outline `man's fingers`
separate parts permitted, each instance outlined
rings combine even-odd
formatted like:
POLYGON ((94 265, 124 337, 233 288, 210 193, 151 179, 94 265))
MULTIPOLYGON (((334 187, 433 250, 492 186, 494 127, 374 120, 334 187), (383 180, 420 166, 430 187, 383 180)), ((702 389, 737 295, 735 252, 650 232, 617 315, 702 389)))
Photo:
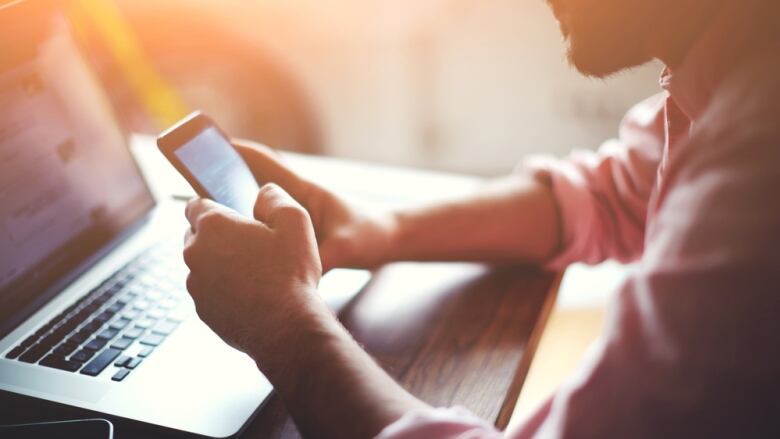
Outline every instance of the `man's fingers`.
POLYGON ((185 231, 183 241, 184 247, 187 247, 191 242, 193 238, 193 233, 191 228, 187 228, 185 231))
POLYGON ((197 198, 188 202, 185 209, 185 216, 190 224, 192 232, 197 233, 200 222, 207 216, 217 214, 228 214, 229 209, 211 200, 203 198, 197 198))
POLYGON ((241 154, 253 173, 259 184, 274 183, 282 187, 296 199, 305 203, 307 190, 310 184, 294 172, 284 163, 278 153, 271 149, 262 145, 256 143, 245 141, 234 141, 234 145, 241 154))
POLYGON ((207 284, 206 284, 194 274, 190 273, 187 277, 186 282, 186 288, 193 300, 199 315, 202 317, 203 309, 208 309, 211 301, 210 298, 210 290, 207 284))
POLYGON ((293 228, 300 229, 310 223, 309 215, 305 209, 289 194, 283 189, 275 184, 266 184, 261 188, 256 201, 254 209, 254 216, 260 221, 266 224, 273 229, 280 228, 293 228))

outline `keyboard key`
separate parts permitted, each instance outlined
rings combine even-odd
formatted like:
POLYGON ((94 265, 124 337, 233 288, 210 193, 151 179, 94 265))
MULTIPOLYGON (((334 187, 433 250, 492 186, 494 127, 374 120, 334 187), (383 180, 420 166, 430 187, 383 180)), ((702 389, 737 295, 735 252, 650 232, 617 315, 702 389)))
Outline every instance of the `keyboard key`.
POLYGON ((63 332, 64 333, 69 333, 71 332, 83 322, 74 319, 70 319, 65 322, 59 327, 58 326, 58 330, 63 332))
POLYGON ((167 320, 165 321, 160 321, 152 328, 152 332, 165 335, 168 335, 175 330, 179 323, 172 321, 167 320))
POLYGON ((163 335, 157 334, 150 334, 140 340, 140 343, 143 344, 153 346, 158 346, 163 341, 165 337, 163 335))
POLYGON ((115 361, 114 366, 119 367, 123 367, 131 358, 131 357, 124 355, 122 355, 115 361))
POLYGON ((24 352, 25 348, 21 346, 16 346, 16 347, 7 353, 5 357, 8 359, 14 359, 18 357, 22 352, 24 352))
POLYGON ((128 289, 125 294, 133 297, 136 298, 145 293, 145 289, 139 285, 135 284, 131 286, 128 289))
POLYGON ((104 303, 104 299, 102 295, 98 295, 90 302, 84 306, 80 312, 84 312, 85 314, 90 315, 101 307, 104 303))
POLYGON ((135 327, 135 328, 128 329, 123 335, 123 337, 129 338, 131 339, 135 339, 141 336, 145 331, 144 329, 135 327))
POLYGON ((123 337, 121 337, 112 343, 111 347, 117 349, 123 350, 127 348, 132 344, 134 340, 129 338, 123 337))
POLYGON ((126 302, 118 301, 117 301, 107 308, 107 312, 108 311, 115 313, 116 313, 120 311, 126 306, 126 302))
POLYGON ((120 369, 113 375, 111 379, 114 381, 119 382, 123 380, 130 373, 130 369, 120 369))
POLYGON ((64 357, 57 355, 49 355, 40 362, 41 365, 58 369, 70 372, 76 372, 81 366, 83 364, 75 361, 69 361, 64 359, 64 357))
POLYGON ((82 327, 82 330, 87 331, 91 333, 93 333, 102 327, 105 322, 95 318, 88 323, 82 327))
POLYGON ((109 310, 105 310, 95 318, 95 319, 104 323, 111 319, 115 314, 116 313, 109 310))
POLYGON ((66 356, 72 353, 79 345, 78 343, 74 343, 67 341, 57 346, 52 352, 57 355, 66 356))
POLYGON ((153 352, 154 348, 150 346, 147 346, 140 350, 137 355, 138 357, 145 358, 147 357, 153 352))
POLYGON ((151 304, 148 301, 144 300, 139 300, 134 304, 133 308, 134 310, 143 311, 149 308, 151 304))
POLYGON ((81 298, 69 306, 63 311, 66 314, 71 314, 79 305, 82 300, 84 300, 84 297, 81 298))
POLYGON ((49 321, 49 322, 37 330, 34 335, 37 337, 39 337, 46 333, 53 328, 56 323, 56 321, 49 321))
POLYGON ((163 308, 157 307, 147 312, 147 316, 150 318, 155 319, 160 319, 164 317, 167 313, 167 310, 163 308))
POLYGON ((95 310, 106 302, 112 297, 112 292, 111 294, 109 290, 107 290, 96 296, 94 300, 90 303, 89 307, 93 309, 93 311, 95 310))
POLYGON ((130 360, 125 363, 124 367, 128 369, 135 369, 142 362, 142 358, 130 358, 130 360))
POLYGON ((178 304, 178 302, 177 301, 170 298, 161 301, 159 304, 160 307, 165 309, 168 310, 175 308, 178 304))
POLYGON ((86 349, 81 349, 81 350, 70 356, 69 360, 78 362, 83 363, 87 361, 95 355, 95 351, 86 349))
POLYGON ((58 344, 70 331, 63 331, 58 329, 43 337, 38 343, 45 346, 52 347, 58 344))
POLYGON ((35 363, 39 360, 49 351, 50 347, 45 345, 37 344, 27 349, 19 358, 20 361, 28 363, 35 363))
POLYGON ((146 329, 147 329, 152 326, 156 323, 156 320, 147 318, 146 318, 136 322, 135 326, 139 328, 146 329))
POLYGON ((127 302, 134 300, 140 296, 139 290, 141 291, 139 286, 134 279, 132 283, 125 288, 119 298, 127 302))
POLYGON ((141 315, 141 311, 137 310, 128 310, 123 312, 122 317, 131 320, 137 319, 141 315))
POLYGON ((107 340, 106 339, 98 338, 93 338, 89 343, 84 346, 85 349, 96 351, 101 349, 107 344, 107 340))
POLYGON ((84 321, 94 312, 94 309, 83 308, 78 311, 78 312, 72 319, 74 320, 83 322, 84 321))
POLYGON ((110 327, 112 329, 120 330, 125 328, 130 322, 131 320, 127 318, 122 317, 111 324, 110 327))
POLYGON ((79 373, 91 376, 97 376, 101 372, 118 357, 121 352, 116 349, 108 348, 100 353, 100 354, 84 366, 84 367, 79 373))
POLYGON ((131 303, 136 299, 138 295, 134 293, 130 292, 125 292, 118 300, 118 302, 121 302, 127 305, 127 304, 131 303))
POLYGON ((82 330, 70 336, 67 340, 69 342, 74 342, 72 343, 80 344, 84 342, 89 339, 92 333, 91 331, 82 330))
POLYGON ((63 311, 58 314, 54 316, 54 317, 50 320, 54 322, 55 326, 64 320, 64 319, 67 314, 67 312, 65 311, 63 311))
POLYGON ((113 339, 117 335, 119 331, 117 329, 107 328, 97 335, 97 337, 102 339, 109 340, 113 339))
POLYGON ((38 337, 34 334, 25 339, 20 345, 21 347, 26 348, 31 346, 37 341, 38 337))

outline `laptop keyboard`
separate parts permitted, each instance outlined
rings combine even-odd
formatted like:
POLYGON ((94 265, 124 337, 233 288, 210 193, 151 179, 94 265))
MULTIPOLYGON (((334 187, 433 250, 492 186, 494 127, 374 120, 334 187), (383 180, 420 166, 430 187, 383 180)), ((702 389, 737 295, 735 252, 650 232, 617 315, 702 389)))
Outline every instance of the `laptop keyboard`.
POLYGON ((111 378, 115 381, 122 381, 148 357, 178 326, 192 311, 191 303, 184 289, 185 268, 171 248, 164 245, 157 245, 146 250, 128 263, 106 280, 39 328, 6 354, 6 358, 95 377, 113 363, 117 369, 111 378))

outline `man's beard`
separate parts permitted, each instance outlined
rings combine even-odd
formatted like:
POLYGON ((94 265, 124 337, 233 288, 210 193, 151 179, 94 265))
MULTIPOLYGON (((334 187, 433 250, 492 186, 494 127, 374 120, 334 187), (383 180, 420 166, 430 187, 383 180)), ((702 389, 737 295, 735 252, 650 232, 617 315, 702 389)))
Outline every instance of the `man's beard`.
POLYGON ((599 78, 604 78, 623 70, 642 65, 650 61, 652 57, 646 54, 638 47, 632 47, 632 42, 624 40, 618 36, 590 34, 579 35, 575 29, 570 34, 567 52, 569 63, 581 73, 587 76, 599 78))
POLYGON ((602 78, 631 67, 641 65, 651 60, 652 56, 648 54, 646 46, 652 28, 651 24, 659 10, 652 6, 656 1, 639 0, 548 0, 558 13, 564 38, 568 41, 568 59, 577 70, 588 76, 602 78))

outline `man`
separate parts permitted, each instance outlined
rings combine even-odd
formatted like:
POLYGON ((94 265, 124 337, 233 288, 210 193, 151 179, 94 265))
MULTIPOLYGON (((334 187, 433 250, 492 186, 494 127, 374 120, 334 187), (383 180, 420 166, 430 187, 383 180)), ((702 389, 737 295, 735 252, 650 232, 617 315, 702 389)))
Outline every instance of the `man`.
POLYGON ((596 153, 581 153, 560 161, 534 161, 524 171, 496 183, 477 196, 430 207, 372 216, 294 173, 261 146, 238 145, 259 179, 275 182, 260 190, 253 222, 207 200, 192 201, 185 212, 192 226, 183 254, 191 272, 187 283, 201 317, 225 340, 251 355, 278 391, 303 434, 327 437, 435 438, 501 437, 491 426, 460 409, 431 408, 396 385, 353 340, 314 294, 321 271, 336 267, 372 267, 394 260, 464 260, 537 262, 559 269, 574 261, 639 260, 639 269, 620 287, 604 335, 580 370, 510 437, 778 437, 780 397, 780 221, 780 95, 780 6, 771 0, 551 0, 568 44, 571 63, 588 76, 603 77, 656 58, 667 64, 661 82, 665 91, 632 109, 621 126, 619 140, 608 142, 596 153))

